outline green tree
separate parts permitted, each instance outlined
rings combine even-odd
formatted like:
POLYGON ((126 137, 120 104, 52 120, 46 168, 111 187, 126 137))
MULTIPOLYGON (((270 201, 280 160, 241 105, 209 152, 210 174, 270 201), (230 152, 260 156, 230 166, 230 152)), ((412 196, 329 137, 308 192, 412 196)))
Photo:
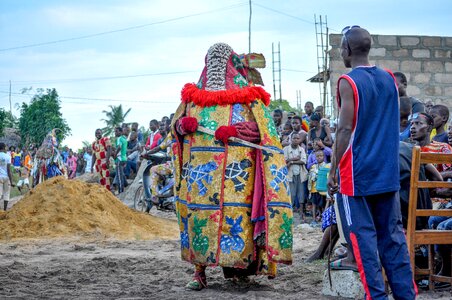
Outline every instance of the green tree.
POLYGON ((7 117, 6 112, 3 108, 0 108, 0 136, 3 136, 4 134, 4 128, 6 127, 6 123, 5 121, 7 117))
POLYGON ((124 114, 122 105, 121 104, 117 106, 109 105, 110 111, 103 110, 102 112, 106 115, 106 119, 102 119, 100 120, 105 122, 106 126, 102 129, 104 136, 111 136, 114 132, 115 127, 119 126, 124 122, 126 117, 130 111, 131 109, 130 107, 124 114))
POLYGON ((55 128, 58 128, 57 137, 60 142, 67 136, 68 136, 71 130, 66 121, 62 116, 60 102, 58 94, 55 89, 38 89, 36 93, 32 98, 29 104, 22 103, 20 111, 19 125, 22 141, 27 141, 27 143, 33 143, 37 145, 40 145, 48 132, 55 128))
POLYGON ((283 99, 281 101, 279 100, 271 100, 271 101, 268 107, 269 110, 272 111, 276 109, 280 109, 287 112, 292 111, 297 112, 295 113, 300 113, 301 111, 295 108, 291 107, 288 101, 283 99))

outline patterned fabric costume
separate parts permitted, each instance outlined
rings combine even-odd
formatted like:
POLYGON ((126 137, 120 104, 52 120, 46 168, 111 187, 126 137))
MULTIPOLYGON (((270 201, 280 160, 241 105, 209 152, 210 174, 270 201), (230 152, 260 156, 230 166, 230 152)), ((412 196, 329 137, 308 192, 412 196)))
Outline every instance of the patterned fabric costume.
POLYGON ((246 269, 252 266, 256 268, 252 274, 261 274, 276 275, 276 263, 290 264, 292 260, 292 210, 288 184, 286 177, 288 172, 276 128, 267 106, 271 96, 260 87, 249 85, 247 71, 236 53, 227 44, 216 44, 210 48, 206 57, 206 65, 197 84, 186 84, 182 91, 182 102, 176 112, 172 124, 174 141, 173 147, 175 171, 176 205, 180 231, 182 259, 199 266, 219 266, 237 269, 246 269), (276 151, 259 150, 237 142, 229 142, 225 144, 213 136, 199 131, 185 135, 178 134, 177 129, 178 121, 183 117, 195 117, 199 125, 215 131, 221 126, 227 126, 252 123, 257 124, 261 146, 276 151))
POLYGON ((67 171, 60 153, 58 150, 58 144, 56 134, 56 129, 54 129, 48 133, 40 147, 37 151, 33 164, 32 174, 33 178, 33 187, 44 181, 50 178, 57 176, 63 176, 67 177, 67 171))
POLYGON ((111 143, 109 137, 103 137, 100 139, 95 141, 92 145, 93 153, 93 157, 95 160, 95 164, 96 170, 99 174, 101 178, 99 183, 104 186, 110 191, 110 174, 109 170, 107 166, 107 151, 108 147, 111 147, 111 143))

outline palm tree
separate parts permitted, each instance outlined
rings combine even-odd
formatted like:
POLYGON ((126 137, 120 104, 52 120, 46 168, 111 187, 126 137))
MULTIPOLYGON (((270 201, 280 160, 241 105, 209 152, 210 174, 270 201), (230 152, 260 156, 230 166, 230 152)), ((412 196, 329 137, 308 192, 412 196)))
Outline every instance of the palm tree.
POLYGON ((106 127, 102 129, 104 136, 111 136, 114 131, 115 127, 120 126, 124 121, 129 112, 130 112, 131 108, 129 108, 124 114, 123 109, 121 104, 117 106, 109 105, 110 111, 103 110, 102 112, 106 114, 106 119, 101 119, 101 121, 105 121, 106 127))

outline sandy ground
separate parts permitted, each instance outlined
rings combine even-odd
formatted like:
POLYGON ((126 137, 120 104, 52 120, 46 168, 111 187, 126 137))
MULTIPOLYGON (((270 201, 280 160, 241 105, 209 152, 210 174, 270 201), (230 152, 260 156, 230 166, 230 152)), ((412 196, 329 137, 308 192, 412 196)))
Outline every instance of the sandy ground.
MULTIPOLYGON (((325 261, 308 264, 303 262, 315 249, 321 237, 320 229, 301 228, 295 225, 294 236, 294 265, 280 267, 278 277, 272 280, 262 277, 256 277, 252 283, 240 285, 223 279, 220 268, 209 268, 207 272, 209 288, 198 292, 188 291, 183 287, 191 279, 193 270, 191 265, 180 260, 179 244, 177 240, 126 241, 77 238, 66 239, 9 241, 0 243, 0 299, 183 299, 193 297, 201 299, 333 299, 321 295, 322 278, 325 267, 325 261)), ((422 292, 420 299, 450 299, 450 291, 431 293, 422 292)), ((152 209, 151 213, 166 218, 176 218, 172 212, 163 212, 152 209)))

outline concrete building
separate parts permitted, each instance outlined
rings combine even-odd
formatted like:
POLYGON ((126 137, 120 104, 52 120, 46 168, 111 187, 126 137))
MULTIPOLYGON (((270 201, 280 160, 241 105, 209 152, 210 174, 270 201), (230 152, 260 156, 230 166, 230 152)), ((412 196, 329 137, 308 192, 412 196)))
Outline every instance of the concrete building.
MULTIPOLYGON (((372 35, 373 41, 370 53, 370 59, 371 63, 383 68, 389 69, 394 72, 401 71, 407 76, 408 82, 407 94, 417 98, 424 102, 428 100, 432 100, 434 104, 443 104, 447 106, 452 114, 452 37, 420 36, 401 36, 379 35, 372 35)), ((331 47, 330 54, 330 82, 334 105, 335 101, 337 81, 340 75, 350 71, 344 67, 340 54, 340 45, 342 34, 330 34, 329 39, 331 47)))

